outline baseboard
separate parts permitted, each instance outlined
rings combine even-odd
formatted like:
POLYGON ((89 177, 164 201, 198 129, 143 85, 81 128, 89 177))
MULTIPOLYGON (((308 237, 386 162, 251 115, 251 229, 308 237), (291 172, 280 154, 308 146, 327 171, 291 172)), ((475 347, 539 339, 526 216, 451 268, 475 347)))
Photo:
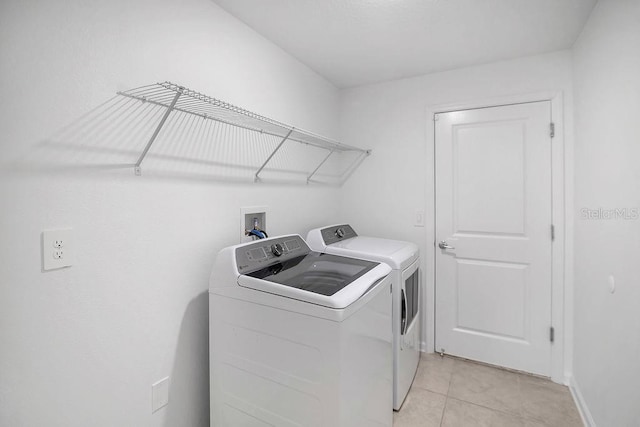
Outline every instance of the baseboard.
POLYGON ((574 377, 572 376, 569 381, 569 388, 575 403, 580 414, 583 422, 586 427, 597 427, 585 401, 579 386, 574 377))
POLYGON ((433 348, 428 348, 427 344, 425 341, 421 341, 420 346, 420 351, 424 353, 433 353, 435 352, 433 348))

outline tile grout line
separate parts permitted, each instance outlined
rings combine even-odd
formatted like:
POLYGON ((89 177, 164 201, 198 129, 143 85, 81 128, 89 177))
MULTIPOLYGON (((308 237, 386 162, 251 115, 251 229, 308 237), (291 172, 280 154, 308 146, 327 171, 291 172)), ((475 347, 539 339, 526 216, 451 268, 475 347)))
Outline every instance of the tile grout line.
MULTIPOLYGON (((450 398, 454 400, 468 404, 505 415, 517 418, 524 421, 525 419, 522 415, 522 408, 518 406, 518 412, 514 414, 503 410, 494 408, 459 398, 450 395, 451 384, 453 377, 453 370, 449 380, 449 387, 447 391, 447 403, 450 398)), ((522 395, 520 385, 521 378, 518 375, 516 378, 518 396, 518 400, 522 405, 522 395)), ((482 366, 486 366, 492 368, 496 368, 492 366, 464 359, 459 359, 460 363, 468 364, 472 364, 482 366)), ((541 420, 532 419, 535 421, 539 421, 541 420)), ((502 371, 509 372, 511 371, 506 370, 502 371)), ((526 419, 531 420, 531 417, 526 419)), ((497 368, 497 369, 502 370, 502 369, 497 368)))
POLYGON ((447 388, 445 396, 445 403, 442 412, 440 420, 439 427, 442 427, 444 420, 447 407, 449 399, 449 394, 451 386, 451 383, 454 371, 455 366, 455 362, 454 360, 454 365, 451 369, 448 380, 447 388))
MULTIPOLYGON (((548 379, 525 373, 502 368, 467 360, 452 358, 454 363, 450 368, 447 378, 447 388, 440 387, 440 391, 436 391, 413 384, 412 386, 419 389, 445 397, 445 401, 442 410, 440 418, 439 427, 443 427, 446 414, 449 408, 450 400, 456 401, 499 414, 510 417, 521 422, 547 423, 551 420, 542 413, 529 413, 525 411, 526 407, 525 402, 525 389, 530 385, 534 388, 544 389, 547 385, 548 379), (517 403, 513 411, 503 409, 499 409, 472 402, 462 398, 455 397, 451 394, 454 375, 459 374, 460 365, 464 366, 469 365, 482 366, 500 371, 515 376, 515 380, 517 403), (528 378, 546 380, 546 382, 538 384, 538 381, 530 381, 528 378)), ((460 379, 460 374, 456 378, 460 379)))
POLYGON ((453 397, 447 397, 447 401, 449 398, 453 400, 485 409, 490 411, 495 412, 512 417, 521 419, 525 419, 535 421, 543 421, 535 418, 528 417, 524 417, 518 414, 507 412, 503 410, 493 408, 483 405, 465 400, 453 397))
POLYGON ((442 413, 440 419, 439 427, 443 427, 442 426, 444 419, 445 413, 446 411, 449 398, 448 395, 445 398, 445 403, 443 407, 442 413))

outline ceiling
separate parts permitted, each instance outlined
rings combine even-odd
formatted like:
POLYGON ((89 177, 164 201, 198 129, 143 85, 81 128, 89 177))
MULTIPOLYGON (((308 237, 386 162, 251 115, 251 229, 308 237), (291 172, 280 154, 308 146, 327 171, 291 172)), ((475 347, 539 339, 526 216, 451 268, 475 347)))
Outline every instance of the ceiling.
POLYGON ((597 0, 212 0, 217 4, 340 88, 373 83, 569 48, 577 38, 597 0))

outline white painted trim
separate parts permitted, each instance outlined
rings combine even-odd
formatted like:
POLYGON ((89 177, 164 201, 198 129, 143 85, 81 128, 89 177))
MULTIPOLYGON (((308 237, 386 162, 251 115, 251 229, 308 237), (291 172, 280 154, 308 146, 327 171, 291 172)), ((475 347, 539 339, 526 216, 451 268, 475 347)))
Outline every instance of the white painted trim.
POLYGON ((572 299, 566 298, 568 285, 567 285, 565 272, 572 270, 572 263, 568 262, 566 254, 566 246, 572 239, 568 239, 567 224, 572 224, 573 217, 567 214, 573 211, 567 208, 566 202, 573 200, 567 197, 565 153, 565 134, 564 103, 563 94, 560 92, 549 98, 551 102, 552 120, 555 124, 555 136, 552 141, 552 221, 555 226, 556 237, 552 247, 552 324, 555 329, 555 341, 552 347, 552 364, 551 379, 558 383, 565 383, 567 374, 572 374, 566 370, 571 367, 571 360, 567 359, 565 349, 572 348, 572 323, 572 299))
MULTIPOLYGON (((572 296, 572 261, 573 257, 572 234, 573 229, 571 177, 573 165, 566 153, 568 148, 565 136, 564 100, 562 91, 551 91, 475 100, 463 103, 432 105, 426 108, 427 125, 426 129, 427 153, 430 158, 425 159, 426 175, 432 177, 434 185, 427 185, 426 204, 425 208, 427 212, 435 212, 435 133, 434 118, 437 113, 540 101, 551 101, 552 120, 555 124, 555 136, 552 142, 552 219, 556 228, 556 238, 553 245, 552 264, 552 324, 555 329, 555 340, 551 352, 551 379, 555 382, 565 384, 571 375, 571 352, 564 349, 572 349, 573 311, 572 296)), ((425 295, 423 299, 425 316, 424 323, 425 336, 422 345, 423 351, 434 352, 435 336, 435 253, 433 244, 435 237, 435 223, 425 228, 427 253, 425 255, 425 295)))
POLYGON ((580 388, 574 377, 570 377, 570 383, 569 388, 574 401, 582 419, 583 423, 586 427, 597 427, 595 422, 589 410, 580 388))

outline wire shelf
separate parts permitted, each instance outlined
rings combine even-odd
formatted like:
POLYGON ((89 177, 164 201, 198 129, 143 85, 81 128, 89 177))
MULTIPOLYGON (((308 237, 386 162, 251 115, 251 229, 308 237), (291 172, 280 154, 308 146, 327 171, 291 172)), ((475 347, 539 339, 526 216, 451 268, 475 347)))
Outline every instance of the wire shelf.
POLYGON ((122 92, 118 92, 118 95, 166 108, 165 112, 135 165, 135 171, 137 175, 141 175, 141 165, 170 115, 174 112, 185 113, 243 129, 279 138, 280 142, 254 174, 254 181, 259 181, 261 172, 287 140, 326 150, 327 152, 315 169, 307 177, 307 183, 318 172, 333 153, 355 152, 358 156, 348 169, 353 169, 365 157, 370 154, 371 150, 364 149, 342 143, 286 124, 184 87, 167 81, 137 88, 122 92))

